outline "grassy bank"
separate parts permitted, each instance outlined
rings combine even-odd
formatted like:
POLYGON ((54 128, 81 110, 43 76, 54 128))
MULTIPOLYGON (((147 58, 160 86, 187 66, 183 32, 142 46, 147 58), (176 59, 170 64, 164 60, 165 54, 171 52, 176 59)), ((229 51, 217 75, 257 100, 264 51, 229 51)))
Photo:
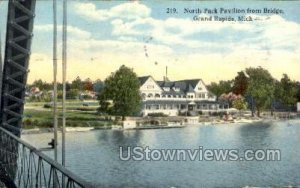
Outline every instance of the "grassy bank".
MULTIPOLYGON (((97 127, 108 126, 112 125, 113 121, 111 120, 109 116, 101 116, 96 113, 97 105, 82 106, 83 102, 73 101, 68 101, 66 106, 67 108, 67 120, 66 125, 70 127, 97 127)), ((53 113, 51 108, 44 107, 45 103, 39 102, 35 102, 33 103, 27 103, 24 110, 23 128, 27 129, 36 128, 53 128, 53 113)), ((58 126, 61 127, 62 121, 61 116, 62 118, 61 105, 58 108, 58 126)))

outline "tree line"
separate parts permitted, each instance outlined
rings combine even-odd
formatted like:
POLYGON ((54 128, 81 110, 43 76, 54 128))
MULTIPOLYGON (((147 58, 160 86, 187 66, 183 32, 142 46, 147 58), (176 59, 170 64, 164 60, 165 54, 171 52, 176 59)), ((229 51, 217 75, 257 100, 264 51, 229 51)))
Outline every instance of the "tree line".
POLYGON ((275 79, 269 72, 269 71, 261 67, 254 68, 250 67, 242 71, 238 72, 234 79, 230 80, 222 80, 217 83, 213 82, 207 86, 209 90, 213 93, 219 98, 225 93, 233 93, 242 96, 246 98, 250 108, 256 111, 258 116, 260 116, 261 111, 268 109, 272 112, 275 110, 275 105, 280 106, 290 110, 296 105, 297 101, 300 101, 300 83, 296 81, 291 80, 287 74, 283 74, 280 80, 275 79))
MULTIPOLYGON (((79 77, 77 77, 77 78, 70 82, 66 82, 66 97, 69 99, 75 99, 83 92, 89 91, 98 93, 102 90, 104 86, 104 82, 99 79, 98 79, 94 81, 88 78, 83 80, 79 77)), ((40 79, 36 80, 31 84, 28 84, 27 87, 28 91, 29 91, 34 88, 38 88, 41 91, 45 93, 49 91, 53 91, 53 83, 49 83, 40 79)), ((62 90, 63 86, 62 82, 57 84, 58 90, 58 98, 62 98, 62 90)), ((45 94, 42 96, 44 97, 46 102, 48 98, 52 97, 45 94)))
MULTIPOLYGON (((287 74, 284 74, 280 80, 275 79, 269 72, 269 71, 261 67, 250 67, 237 73, 234 79, 230 80, 222 80, 217 83, 213 82, 207 86, 210 92, 214 93, 219 101, 226 99, 225 100, 232 106, 240 110, 248 107, 259 116, 262 110, 270 109, 272 113, 278 103, 279 104, 289 109, 295 106, 297 101, 300 101, 300 83, 296 81, 291 80, 287 74)), ((102 82, 101 80, 92 81, 89 79, 82 80, 78 77, 70 83, 67 83, 67 97, 71 98, 76 95, 81 91, 93 91, 99 93, 98 98, 100 102, 100 111, 110 114, 119 115, 123 117, 137 113, 140 107, 141 99, 139 91, 139 82, 136 73, 131 69, 123 65, 117 71, 113 73, 102 82)), ((36 80, 28 87, 37 87, 41 90, 52 90, 53 86, 52 85, 41 80, 36 80)), ((61 90, 63 84, 59 83, 57 88, 61 90)))

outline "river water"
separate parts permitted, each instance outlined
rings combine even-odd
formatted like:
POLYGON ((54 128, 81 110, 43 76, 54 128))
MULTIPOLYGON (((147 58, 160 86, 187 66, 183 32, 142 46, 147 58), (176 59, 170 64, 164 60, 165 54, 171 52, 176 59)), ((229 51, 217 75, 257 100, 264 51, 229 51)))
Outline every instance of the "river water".
MULTIPOLYGON (((66 154, 67 167, 76 174, 99 187, 218 187, 241 187, 250 186, 265 187, 300 186, 300 120, 285 121, 268 123, 252 124, 208 125, 189 126, 184 128, 140 130, 129 130, 125 131, 115 130, 101 130, 86 132, 77 132, 67 133, 66 154), (233 161, 229 160, 221 161, 201 161, 197 158, 194 162, 188 158, 184 161, 146 161, 148 160, 138 161, 130 160, 126 161, 122 161, 119 156, 119 147, 135 146, 148 147, 151 149, 199 149, 199 145, 206 149, 238 149, 243 152, 247 149, 279 149, 281 152, 281 161, 233 161)), ((22 135, 22 138, 39 148, 47 146, 47 142, 52 138, 52 133, 45 133, 41 134, 22 135)), ((53 151, 46 151, 46 155, 53 156, 53 151)))

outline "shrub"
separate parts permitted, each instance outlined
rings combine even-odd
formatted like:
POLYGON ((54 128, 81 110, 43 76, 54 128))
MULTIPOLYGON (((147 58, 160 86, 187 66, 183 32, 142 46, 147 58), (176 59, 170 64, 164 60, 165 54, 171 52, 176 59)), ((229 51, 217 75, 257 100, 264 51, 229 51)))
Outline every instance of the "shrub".
POLYGON ((32 125, 36 127, 39 125, 39 121, 35 119, 34 121, 33 119, 32 125))
POLYGON ((94 111, 94 108, 84 107, 79 107, 77 108, 76 109, 76 110, 83 111, 94 111))
POLYGON ((159 125, 159 121, 153 120, 151 120, 150 123, 152 125, 159 125))
POLYGON ((25 119, 23 122, 23 125, 26 126, 31 126, 33 122, 32 121, 32 120, 28 118, 29 119, 25 119))
POLYGON ((52 107, 51 104, 46 103, 46 104, 43 105, 43 108, 51 108, 52 107))
POLYGON ((160 113, 149 113, 148 116, 151 117, 164 117, 168 116, 163 113, 159 112, 160 113))

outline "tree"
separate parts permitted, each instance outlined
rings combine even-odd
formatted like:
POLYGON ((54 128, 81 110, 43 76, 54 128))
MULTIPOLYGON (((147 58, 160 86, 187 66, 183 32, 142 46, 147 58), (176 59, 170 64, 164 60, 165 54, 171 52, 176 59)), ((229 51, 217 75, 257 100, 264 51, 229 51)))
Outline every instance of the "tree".
POLYGON ((235 94, 244 96, 246 92, 248 84, 248 79, 243 71, 237 73, 239 74, 235 77, 233 87, 233 93, 235 93, 235 94))
POLYGON ((83 87, 85 91, 92 91, 93 89, 93 84, 91 80, 92 79, 87 78, 83 83, 83 87))
POLYGON ((110 101, 108 99, 107 101, 107 96, 106 96, 103 94, 98 96, 99 102, 100 107, 98 108, 98 112, 110 114, 112 114, 112 107, 114 106, 112 106, 110 101))
POLYGON ((219 97, 219 101, 228 103, 231 108, 233 104, 233 101, 238 100, 236 99, 242 98, 241 95, 237 95, 231 92, 227 94, 225 93, 224 93, 219 97))
POLYGON ((247 109, 247 102, 243 99, 245 98, 240 97, 238 98, 232 102, 233 107, 239 110, 241 116, 241 110, 243 110, 247 109))
POLYGON ((67 92, 71 90, 71 85, 67 80, 66 85, 66 90, 67 92))
POLYGON ((296 83, 297 87, 297 100, 299 103, 300 99, 300 83, 298 82, 296 83))
POLYGON ((260 118, 260 111, 268 107, 271 103, 274 97, 274 92, 275 88, 274 84, 274 80, 269 72, 261 67, 255 68, 250 67, 246 69, 246 73, 248 74, 249 78, 249 80, 246 94, 250 96, 254 99, 255 105, 257 112, 257 114, 260 118))
POLYGON ((71 85, 71 89, 76 89, 80 91, 82 91, 83 87, 83 83, 80 77, 79 76, 74 80, 72 81, 71 85))
POLYGON ((283 104, 289 107, 296 104, 297 100, 297 93, 298 91, 296 82, 291 81, 287 74, 283 74, 283 76, 280 81, 276 83, 276 88, 275 93, 276 99, 280 101, 283 104))
POLYGON ((229 81, 219 81, 219 83, 212 82, 211 84, 207 86, 208 90, 215 94, 218 97, 224 93, 228 93, 231 92, 232 88, 232 85, 233 81, 231 80, 227 80, 229 81))
POLYGON ((140 86, 137 76, 133 71, 133 70, 123 65, 117 70, 117 71, 113 73, 105 80, 104 87, 99 96, 100 105, 105 105, 99 108, 104 112, 111 113, 114 115, 118 115, 122 116, 122 120, 125 120, 125 116, 133 115, 139 110, 140 106, 141 98, 139 90, 140 86), (113 105, 110 109, 107 101, 112 100, 113 105))
POLYGON ((93 91, 96 92, 101 92, 102 88, 103 90, 104 84, 100 79, 97 79, 93 85, 93 91))
POLYGON ((47 91, 52 89, 52 85, 48 83, 43 81, 44 80, 39 79, 37 80, 35 80, 32 85, 32 86, 37 87, 42 91, 47 90, 47 91))
POLYGON ((70 90, 66 92, 66 98, 69 99, 77 99, 79 97, 79 93, 78 89, 70 89, 70 90))

